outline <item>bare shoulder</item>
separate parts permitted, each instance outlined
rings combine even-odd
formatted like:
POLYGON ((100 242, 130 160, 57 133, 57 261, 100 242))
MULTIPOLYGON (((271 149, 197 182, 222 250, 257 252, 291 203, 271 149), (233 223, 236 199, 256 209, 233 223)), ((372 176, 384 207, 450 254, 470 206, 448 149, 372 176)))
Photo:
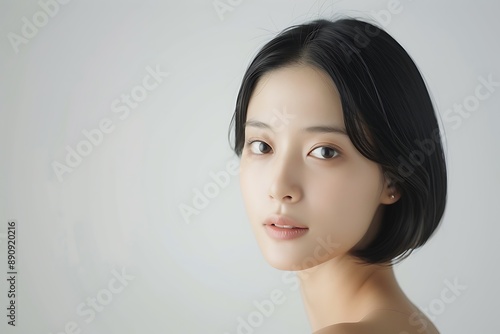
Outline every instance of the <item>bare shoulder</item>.
POLYGON ((313 333, 314 334, 351 334, 355 333, 360 334, 362 329, 360 325, 360 323, 339 323, 321 329, 313 333))
POLYGON ((432 322, 423 314, 417 311, 408 314, 388 311, 375 312, 367 316, 358 322, 348 323, 339 323, 320 329, 312 334, 440 334, 432 322))

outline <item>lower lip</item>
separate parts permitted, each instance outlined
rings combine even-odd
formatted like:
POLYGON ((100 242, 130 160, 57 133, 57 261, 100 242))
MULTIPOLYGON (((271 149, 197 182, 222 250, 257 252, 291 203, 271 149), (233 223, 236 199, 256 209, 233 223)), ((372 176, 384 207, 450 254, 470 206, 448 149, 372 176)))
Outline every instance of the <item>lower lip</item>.
POLYGON ((267 232, 269 236, 276 239, 285 240, 289 240, 301 237, 307 233, 309 229, 307 228, 282 228, 272 225, 266 225, 265 227, 267 232))

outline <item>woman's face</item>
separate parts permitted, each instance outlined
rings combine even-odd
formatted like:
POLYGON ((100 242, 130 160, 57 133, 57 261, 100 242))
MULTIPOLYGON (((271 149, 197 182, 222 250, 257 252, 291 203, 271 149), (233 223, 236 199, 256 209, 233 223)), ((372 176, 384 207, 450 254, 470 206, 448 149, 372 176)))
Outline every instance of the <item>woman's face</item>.
POLYGON ((333 82, 327 74, 313 67, 296 65, 283 68, 269 72, 260 79, 249 102, 245 131, 245 141, 240 164, 240 184, 246 210, 259 246, 266 260, 275 268, 285 270, 303 270, 325 262, 354 248, 363 248, 375 232, 383 209, 382 205, 394 202, 379 165, 361 155, 345 133, 344 121, 339 95, 333 82), (294 239, 282 239, 273 237, 264 224, 266 218, 276 214, 283 215, 308 228, 294 239))

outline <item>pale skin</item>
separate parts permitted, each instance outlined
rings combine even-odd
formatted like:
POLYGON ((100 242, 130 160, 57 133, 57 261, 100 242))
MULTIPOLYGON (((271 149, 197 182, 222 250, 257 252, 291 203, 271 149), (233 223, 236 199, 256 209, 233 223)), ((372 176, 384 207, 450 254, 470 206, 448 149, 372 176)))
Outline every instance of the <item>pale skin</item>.
POLYGON ((379 265, 361 265, 349 254, 350 250, 364 247, 374 236, 382 221, 383 208, 398 201, 401 195, 386 177, 378 164, 365 158, 354 146, 345 132, 344 122, 339 94, 330 77, 319 69, 304 65, 292 65, 266 73, 257 83, 249 103, 245 131, 245 141, 240 164, 240 184, 247 214, 261 251, 268 262, 277 269, 296 271, 301 283, 301 291, 305 307, 314 334, 353 333, 435 334, 439 332, 429 319, 411 302, 400 288, 392 268, 379 265), (263 222, 271 214, 282 214, 308 227, 307 234, 289 241, 273 239, 266 232, 263 222), (303 129, 316 126, 331 127, 330 131, 308 131, 303 129))

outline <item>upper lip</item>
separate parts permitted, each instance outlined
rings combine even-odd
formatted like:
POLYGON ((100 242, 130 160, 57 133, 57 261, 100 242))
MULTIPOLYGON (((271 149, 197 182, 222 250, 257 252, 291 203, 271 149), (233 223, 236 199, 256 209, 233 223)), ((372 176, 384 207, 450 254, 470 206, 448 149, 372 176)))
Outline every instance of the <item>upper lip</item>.
POLYGON ((271 215, 264 221, 264 225, 271 225, 275 224, 280 225, 284 225, 293 226, 299 228, 308 228, 308 227, 304 225, 297 222, 291 218, 283 215, 271 215))

